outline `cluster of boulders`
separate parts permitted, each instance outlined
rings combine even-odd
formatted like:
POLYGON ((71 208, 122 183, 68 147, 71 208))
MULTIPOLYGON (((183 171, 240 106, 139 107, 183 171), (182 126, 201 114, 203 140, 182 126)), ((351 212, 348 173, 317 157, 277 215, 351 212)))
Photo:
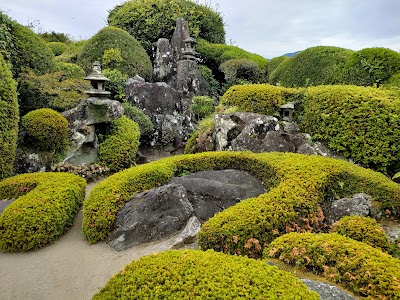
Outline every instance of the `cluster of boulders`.
POLYGON ((88 180, 93 180, 97 178, 105 176, 109 174, 110 170, 107 166, 103 166, 98 164, 94 164, 87 166, 83 164, 81 165, 74 165, 67 163, 63 162, 55 164, 51 167, 51 171, 54 172, 66 172, 74 174, 82 177, 88 180))

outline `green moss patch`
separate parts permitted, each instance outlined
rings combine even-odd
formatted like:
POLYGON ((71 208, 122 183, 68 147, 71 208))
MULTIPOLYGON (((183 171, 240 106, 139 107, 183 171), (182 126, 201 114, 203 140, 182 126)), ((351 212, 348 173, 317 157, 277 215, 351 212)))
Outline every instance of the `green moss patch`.
POLYGON ((275 239, 266 251, 264 256, 275 257, 285 262, 313 272, 322 276, 333 282, 343 286, 358 295, 370 299, 400 299, 400 261, 379 250, 368 245, 337 234, 331 234, 291 233, 275 239))
POLYGON ((0 199, 9 199, 16 198, 16 200, 6 208, 0 216, 0 250, 4 252, 9 252, 26 251, 40 248, 54 241, 67 230, 72 223, 75 215, 79 208, 84 198, 86 184, 85 180, 75 175, 62 173, 32 173, 30 174, 24 174, 5 179, 0 182, 0 199))
POLYGON ((170 251, 145 257, 126 266, 125 269, 112 278, 107 284, 93 299, 221 299, 320 299, 316 292, 311 292, 300 280, 286 272, 270 266, 262 262, 243 257, 231 256, 211 251, 206 252, 189 250, 183 251, 170 251))

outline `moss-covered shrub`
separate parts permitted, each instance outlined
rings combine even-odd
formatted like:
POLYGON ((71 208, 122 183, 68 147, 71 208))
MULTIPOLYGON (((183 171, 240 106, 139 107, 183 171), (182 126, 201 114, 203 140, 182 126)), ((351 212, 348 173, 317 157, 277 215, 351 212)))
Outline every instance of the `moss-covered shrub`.
POLYGON ((154 126, 152 122, 148 116, 143 113, 143 111, 127 102, 123 102, 122 105, 124 109, 124 114, 130 119, 134 121, 139 125, 140 131, 141 136, 146 136, 153 132, 154 126))
POLYGON ((390 165, 398 161, 400 157, 400 139, 393 138, 400 135, 400 101, 389 92, 380 89, 354 86, 321 86, 308 89, 304 107, 305 112, 302 126, 316 139, 324 141, 328 143, 329 148, 341 152, 346 156, 363 165, 384 170, 390 165))
POLYGON ((117 69, 104 69, 103 71, 103 75, 107 77, 110 81, 106 82, 105 86, 106 90, 111 92, 110 98, 113 99, 117 100, 121 100, 125 98, 125 89, 127 85, 128 75, 124 74, 123 74, 117 69))
POLYGON ((343 83, 343 70, 347 61, 354 52, 350 50, 336 47, 326 46, 318 46, 306 49, 285 62, 280 64, 270 76, 270 81, 273 85, 279 83, 284 86, 289 87, 301 87, 343 83))
POLYGON ((343 286, 358 295, 370 299, 400 299, 400 261, 381 251, 363 243, 335 234, 329 234, 291 233, 278 238, 271 243, 264 256, 266 256, 278 258, 288 264, 292 264, 313 272, 324 277, 333 282, 343 286))
POLYGON ((30 28, 23 26, 16 22, 11 20, 7 15, 0 11, 0 27, 2 34, 0 34, 0 50, 7 62, 11 63, 12 68, 12 72, 15 78, 26 68, 32 69, 36 73, 41 75, 52 71, 53 67, 53 54, 47 43, 30 29, 30 28))
POLYGON ((358 216, 346 216, 332 225, 331 231, 358 241, 363 242, 371 246, 376 248, 380 248, 386 252, 390 251, 391 247, 390 243, 383 229, 379 225, 376 220, 368 217, 358 216))
POLYGON ((44 108, 32 111, 22 117, 21 124, 23 129, 27 135, 27 140, 38 149, 45 150, 62 151, 68 142, 68 122, 60 113, 48 108, 44 108))
POLYGON ((63 173, 33 173, 29 174, 23 174, 0 181, 0 199, 9 199, 16 198, 16 200, 5 209, 0 215, 0 250, 4 252, 9 252, 26 251, 41 248, 54 241, 67 230, 72 223, 75 215, 79 208, 84 198, 86 185, 85 180, 75 175, 63 173))
POLYGON ((190 110, 195 116, 197 120, 201 119, 212 113, 214 110, 214 99, 211 98, 207 96, 194 96, 191 101, 190 110))
POLYGON ((231 256, 211 251, 206 252, 190 250, 178 251, 173 250, 163 253, 150 255, 128 265, 124 269, 111 279, 93 299, 212 299, 320 299, 316 292, 311 292, 300 280, 290 274, 262 262, 243 257, 231 256))
POLYGON ((48 42, 47 45, 52 51, 55 56, 59 56, 68 49, 68 45, 62 42, 48 42))
POLYGON ((380 85, 389 79, 394 74, 400 70, 400 54, 392 50, 384 48, 366 48, 353 53, 346 64, 344 72, 345 76, 345 83, 364 86, 380 85))
POLYGON ((267 78, 269 83, 270 81, 271 75, 278 67, 278 66, 287 61, 291 58, 287 56, 280 56, 271 59, 268 61, 267 70, 267 78))
POLYGON ((291 89, 263 84, 252 84, 250 85, 236 85, 229 88, 222 97, 220 103, 229 106, 237 106, 241 111, 253 112, 261 114, 270 115, 274 113, 283 104, 289 101, 295 101, 299 98, 303 97, 303 90, 291 89))
POLYGON ((256 62, 249 59, 232 59, 227 61, 226 61, 220 65, 219 69, 224 73, 225 79, 227 83, 232 85, 240 80, 244 80, 250 83, 259 83, 265 81, 265 74, 264 76, 265 71, 259 68, 256 62))
POLYGON ((12 175, 14 162, 18 132, 18 126, 19 116, 17 96, 16 88, 17 86, 16 82, 13 80, 11 71, 9 66, 0 53, 0 129, 0 180, 12 175))
POLYGON ((152 79, 152 67, 149 56, 139 42, 126 31, 112 26, 110 26, 100 30, 99 32, 86 42, 77 60, 77 64, 81 66, 88 75, 92 70, 92 65, 94 61, 99 61, 103 64, 103 69, 110 68, 119 70, 122 74, 126 74, 130 77, 134 77, 137 74, 149 81, 152 79), (116 55, 119 53, 121 60, 109 56, 113 53, 116 55), (110 49, 114 49, 111 54, 110 49))
POLYGON ((135 163, 136 155, 139 144, 140 130, 138 124, 125 116, 122 117, 112 122, 109 127, 109 131, 104 139, 99 146, 99 154, 101 162, 114 171, 120 170, 124 168, 129 167, 135 163))
POLYGON ((394 216, 400 214, 400 187, 382 174, 356 166, 347 162, 322 157, 285 153, 266 153, 258 154, 234 152, 209 152, 198 154, 177 156, 130 168, 121 172, 117 173, 95 186, 84 205, 83 233, 90 243, 94 243, 107 237, 113 226, 117 212, 133 194, 166 184, 174 175, 184 172, 194 172, 202 170, 218 170, 231 168, 246 171, 261 179, 269 189, 268 193, 241 202, 216 215, 204 223, 198 237, 201 249, 212 249, 225 252, 259 257, 264 246, 278 236, 291 231, 321 230, 324 226, 322 212, 319 207, 327 196, 345 197, 362 191, 374 197, 376 206, 384 210, 389 209, 394 216))
POLYGON ((109 25, 115 26, 123 29, 127 31, 134 37, 139 40, 149 55, 154 51, 152 49, 159 38, 171 38, 175 29, 177 18, 181 17, 188 21, 191 36, 197 38, 202 38, 213 43, 225 43, 225 34, 223 21, 221 15, 213 10, 208 6, 195 3, 191 1, 183 0, 137 0, 135 1, 128 1, 121 5, 117 6, 109 12, 108 21, 109 25))

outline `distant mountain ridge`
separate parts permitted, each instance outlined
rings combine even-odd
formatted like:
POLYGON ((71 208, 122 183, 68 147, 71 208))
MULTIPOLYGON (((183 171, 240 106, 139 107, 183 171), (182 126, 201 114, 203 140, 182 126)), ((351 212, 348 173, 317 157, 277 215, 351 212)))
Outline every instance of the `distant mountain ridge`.
POLYGON ((295 51, 297 52, 287 53, 282 56, 292 57, 299 53, 300 52, 302 51, 295 51))

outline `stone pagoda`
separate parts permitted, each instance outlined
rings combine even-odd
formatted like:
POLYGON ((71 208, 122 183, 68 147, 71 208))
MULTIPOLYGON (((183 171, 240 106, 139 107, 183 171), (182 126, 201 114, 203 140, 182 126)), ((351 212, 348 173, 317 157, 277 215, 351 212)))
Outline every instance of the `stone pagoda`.
POLYGON ((90 90, 84 92, 87 93, 90 97, 101 98, 106 98, 111 94, 110 92, 105 90, 105 83, 109 81, 111 81, 101 73, 101 65, 99 61, 94 61, 93 66, 92 73, 88 76, 83 79, 90 81, 91 85, 91 86, 90 90))

